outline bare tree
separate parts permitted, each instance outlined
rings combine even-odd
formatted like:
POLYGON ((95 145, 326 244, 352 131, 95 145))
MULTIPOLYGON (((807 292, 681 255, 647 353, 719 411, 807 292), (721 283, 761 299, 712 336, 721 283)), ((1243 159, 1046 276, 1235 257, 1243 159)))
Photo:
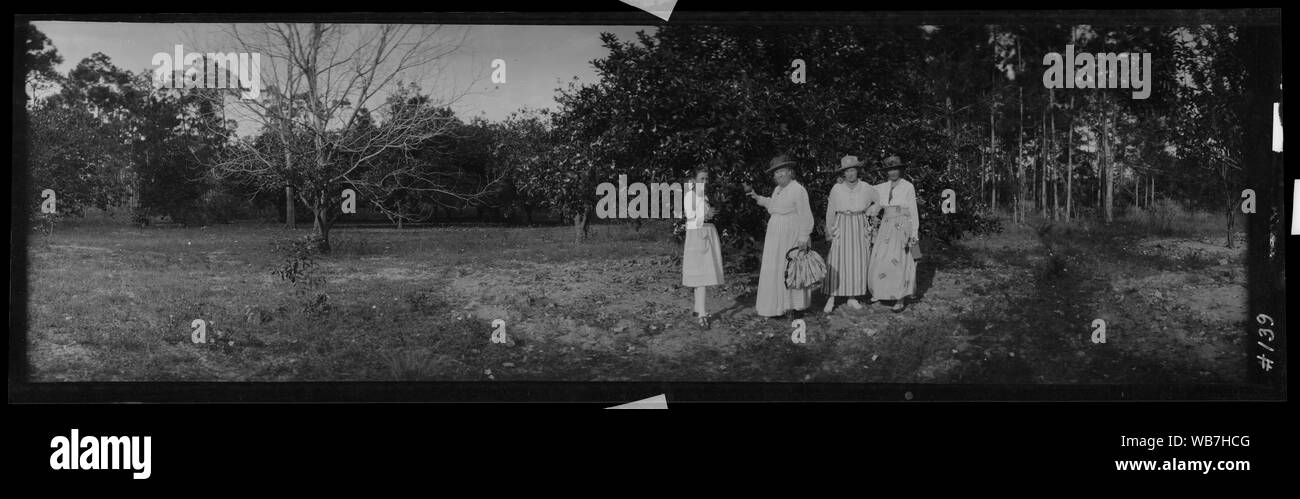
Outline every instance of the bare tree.
POLYGON ((464 183, 430 175, 428 166, 415 161, 376 161, 383 153, 411 151, 434 138, 451 134, 455 118, 437 110, 459 99, 469 89, 448 88, 440 101, 429 100, 417 106, 384 105, 404 81, 422 81, 427 75, 443 76, 448 57, 462 46, 468 32, 453 33, 451 27, 423 25, 343 25, 299 24, 233 25, 224 30, 224 36, 243 52, 260 54, 264 98, 234 100, 232 105, 240 120, 260 127, 258 139, 231 137, 232 146, 214 167, 220 176, 246 176, 268 191, 283 189, 296 196, 313 212, 313 227, 322 251, 329 251, 329 232, 341 211, 342 191, 349 188, 381 210, 385 207, 376 201, 399 189, 418 189, 466 199, 482 195, 490 189, 491 179, 467 188, 464 183))

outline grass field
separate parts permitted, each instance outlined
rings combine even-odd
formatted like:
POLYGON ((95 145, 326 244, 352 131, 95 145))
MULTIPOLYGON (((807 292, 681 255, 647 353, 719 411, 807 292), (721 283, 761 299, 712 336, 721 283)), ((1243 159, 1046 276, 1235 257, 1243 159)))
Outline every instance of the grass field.
POLYGON ((691 319, 691 290, 680 287, 680 248, 662 227, 596 226, 591 242, 574 244, 569 227, 452 227, 409 229, 337 228, 334 253, 319 260, 320 287, 302 291, 270 274, 283 258, 270 250, 272 241, 306 236, 271 225, 227 225, 202 228, 140 228, 105 225, 61 225, 50 235, 32 234, 29 246, 29 373, 33 381, 284 380, 635 380, 1022 383, 1127 383, 1234 382, 1244 379, 1245 365, 1240 325, 1245 315, 1245 282, 1241 248, 1227 250, 1221 228, 1173 235, 1148 231, 1136 222, 1105 226, 1008 227, 999 235, 965 239, 954 247, 929 247, 918 278, 922 298, 899 315, 882 305, 807 314, 807 344, 793 344, 790 321, 761 318, 753 310, 757 271, 727 274, 726 284, 710 291, 710 308, 718 317, 711 331, 699 331, 691 319), (209 320, 209 344, 191 343, 191 321, 209 320), (489 342, 496 319, 505 320, 508 344, 489 342), (1106 321, 1107 343, 1091 343, 1092 321, 1106 321))

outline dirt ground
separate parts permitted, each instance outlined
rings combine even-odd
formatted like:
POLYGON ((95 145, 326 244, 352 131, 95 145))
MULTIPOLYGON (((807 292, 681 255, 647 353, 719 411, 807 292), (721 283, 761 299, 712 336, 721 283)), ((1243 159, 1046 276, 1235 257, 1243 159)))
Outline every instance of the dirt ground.
POLYGON ((807 344, 793 343, 791 319, 763 319, 753 309, 757 272, 732 272, 709 295, 709 307, 717 317, 711 330, 700 330, 691 318, 691 290, 680 286, 680 247, 659 230, 600 225, 589 243, 574 244, 566 227, 509 228, 339 229, 334 254, 319 260, 323 285, 303 293, 269 274, 280 259, 268 250, 270 240, 291 236, 271 226, 228 226, 195 229, 65 228, 34 238, 29 249, 29 371, 36 381, 137 380, 625 380, 1009 383, 1212 383, 1244 380, 1245 283, 1242 244, 1228 250, 1219 239, 1145 237, 1117 229, 1008 227, 1000 234, 929 247, 919 269, 919 299, 897 315, 881 303, 822 314, 820 293, 805 316, 807 344), (190 342, 194 319, 208 320, 211 343, 190 342), (1095 319, 1105 320, 1106 343, 1091 342, 1095 319), (490 342, 497 320, 504 322, 505 345, 490 342))

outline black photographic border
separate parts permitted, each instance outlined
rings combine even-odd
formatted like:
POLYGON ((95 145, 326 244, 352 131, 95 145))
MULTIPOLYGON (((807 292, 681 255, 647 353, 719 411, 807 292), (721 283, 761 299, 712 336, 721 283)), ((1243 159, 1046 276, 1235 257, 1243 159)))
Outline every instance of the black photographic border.
MULTIPOLYGON (((1253 257, 1268 253, 1259 243, 1278 235, 1277 249, 1283 256, 1288 235, 1270 234, 1264 217, 1247 218, 1248 317, 1243 318, 1243 333, 1255 343, 1256 314, 1270 312, 1276 324, 1279 369, 1268 374, 1260 373, 1252 357, 1242 359, 1251 376, 1246 384, 1067 385, 696 382, 71 382, 36 383, 27 381, 27 268, 26 253, 30 206, 23 202, 27 183, 25 93, 22 82, 23 26, 30 20, 146 22, 251 22, 270 19, 296 21, 323 19, 376 23, 420 21, 408 13, 229 13, 155 14, 118 12, 93 14, 33 13, 15 16, 12 178, 10 313, 8 391, 10 403, 212 402, 223 403, 313 402, 487 402, 619 404, 664 393, 672 404, 740 404, 756 402, 823 403, 885 401, 1274 401, 1286 399, 1286 294, 1273 287, 1282 270, 1253 257)), ((680 0, 671 23, 870 24, 973 22, 1041 23, 1050 17, 1052 23, 1122 22, 1128 24, 1232 24, 1266 26, 1278 36, 1262 49, 1277 51, 1281 62, 1281 9, 1190 10, 1135 10, 846 12, 862 6, 827 6, 813 0, 797 6, 821 12, 752 12, 715 2, 680 0)), ((659 25, 663 21, 630 6, 609 0, 585 3, 581 12, 567 5, 514 4, 501 9, 500 2, 462 2, 469 10, 434 14, 427 21, 451 24, 558 24, 659 25)), ((1279 232, 1292 222, 1285 185, 1294 183, 1294 174, 1284 171, 1280 152, 1262 158, 1249 149, 1244 160, 1247 179, 1253 179, 1260 206, 1277 206, 1283 218, 1279 232)), ((1264 127, 1258 140, 1268 141, 1272 123, 1255 120, 1245 126, 1264 127)), ((127 8, 150 7, 136 2, 127 8)), ((437 8, 458 8, 439 2, 437 8)), ((175 10, 164 6, 151 12, 175 10)))

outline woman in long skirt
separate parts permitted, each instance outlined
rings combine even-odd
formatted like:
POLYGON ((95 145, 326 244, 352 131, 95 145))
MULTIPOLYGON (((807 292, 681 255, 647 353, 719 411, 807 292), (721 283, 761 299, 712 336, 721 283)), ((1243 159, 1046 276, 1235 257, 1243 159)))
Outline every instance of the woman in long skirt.
POLYGON ((793 179, 795 162, 783 154, 771 160, 766 172, 771 173, 777 186, 770 197, 758 195, 746 184, 746 192, 770 213, 765 236, 756 306, 757 314, 767 317, 779 317, 791 311, 804 311, 811 303, 811 289, 788 289, 785 284, 786 255, 793 248, 808 248, 814 221, 805 188, 793 179))
POLYGON ((901 178, 902 169, 906 167, 896 155, 885 159, 883 170, 887 171, 887 180, 876 187, 880 205, 881 221, 873 241, 869 266, 870 270, 868 284, 873 300, 893 300, 893 312, 902 312, 906 299, 914 295, 916 284, 916 263, 912 253, 919 240, 919 220, 914 187, 909 181, 901 178))
POLYGON ((832 242, 827 261, 828 269, 827 277, 823 284, 823 292, 828 296, 823 312, 832 313, 837 297, 848 297, 847 305, 855 309, 863 308, 855 297, 869 293, 867 283, 869 254, 874 227, 866 211, 877 204, 878 196, 875 187, 859 180, 858 175, 863 163, 855 156, 845 156, 841 161, 839 171, 843 180, 832 187, 827 204, 826 233, 832 242))
POLYGON ((706 310, 707 287, 723 284, 723 266, 720 249, 720 240, 713 224, 705 222, 714 216, 704 188, 709 179, 709 171, 705 168, 698 168, 683 197, 686 219, 686 233, 682 265, 682 285, 694 289, 694 310, 699 326, 704 329, 710 328, 710 316, 706 310))

